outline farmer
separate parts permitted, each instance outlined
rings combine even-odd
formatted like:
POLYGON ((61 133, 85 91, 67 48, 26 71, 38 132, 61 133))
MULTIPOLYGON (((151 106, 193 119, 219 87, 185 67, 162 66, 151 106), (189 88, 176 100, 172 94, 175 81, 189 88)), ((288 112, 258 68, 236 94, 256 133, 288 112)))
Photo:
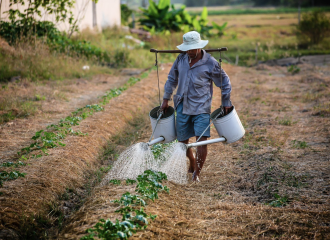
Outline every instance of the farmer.
MULTIPOLYGON (((183 35, 183 43, 176 47, 185 53, 180 54, 175 61, 170 71, 164 87, 165 91, 161 108, 165 112, 169 106, 168 101, 170 100, 174 90, 178 86, 177 93, 173 96, 174 106, 177 112, 176 125, 177 137, 178 141, 183 143, 188 144, 190 138, 196 136, 196 141, 210 123, 211 104, 213 91, 213 86, 212 81, 218 87, 222 88, 222 104, 226 115, 233 109, 230 99, 231 87, 230 79, 227 74, 221 69, 216 59, 202 49, 208 44, 208 40, 201 40, 200 34, 194 30, 183 35), (222 82, 220 76, 220 75, 222 75, 222 82)), ((191 149, 188 149, 186 154, 190 162, 189 173, 193 173, 192 180, 199 181, 199 176, 207 155, 207 145, 197 147, 196 158, 195 158, 191 149)), ((210 128, 208 128, 199 141, 205 141, 210 135, 210 128)))

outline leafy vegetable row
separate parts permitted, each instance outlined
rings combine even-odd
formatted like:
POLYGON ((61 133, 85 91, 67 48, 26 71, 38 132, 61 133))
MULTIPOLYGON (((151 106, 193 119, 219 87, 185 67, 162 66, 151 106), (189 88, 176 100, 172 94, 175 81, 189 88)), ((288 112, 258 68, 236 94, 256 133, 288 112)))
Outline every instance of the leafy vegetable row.
MULTIPOLYGON (((100 219, 98 223, 92 228, 85 230, 89 234, 81 238, 81 240, 93 240, 94 238, 107 240, 118 239, 127 239, 139 230, 147 229, 146 228, 149 223, 148 219, 154 220, 157 216, 145 213, 143 207, 147 205, 146 201, 158 199, 158 192, 163 191, 169 192, 169 187, 161 185, 162 181, 168 179, 165 173, 147 170, 142 175, 137 176, 137 181, 129 179, 126 180, 126 184, 133 184, 137 182, 137 185, 135 191, 138 193, 133 195, 128 192, 124 193, 120 199, 113 202, 119 204, 120 208, 116 212, 122 214, 122 219, 114 222, 108 219, 109 220, 100 219)), ((112 180, 109 182, 120 185, 120 180, 112 180)))
MULTIPOLYGON (((41 130, 36 132, 32 138, 34 142, 28 146, 23 148, 17 153, 20 161, 16 163, 10 162, 5 162, 0 164, 0 168, 9 167, 14 167, 14 168, 27 165, 23 161, 27 160, 31 158, 38 158, 44 155, 48 155, 48 148, 54 148, 66 145, 62 142, 66 137, 68 135, 79 135, 84 136, 88 134, 78 131, 74 131, 71 127, 76 126, 83 120, 97 112, 104 110, 104 105, 108 104, 111 99, 118 96, 123 92, 140 80, 139 78, 131 77, 122 87, 110 90, 106 92, 99 104, 87 105, 72 112, 70 116, 60 120, 58 124, 52 124, 48 126, 46 130, 41 130)), ((0 169, 0 187, 2 186, 4 181, 14 180, 20 177, 24 177, 26 174, 18 171, 14 171, 8 172, 0 169)), ((140 77, 147 77, 144 75, 140 77)), ((0 191, 0 195, 2 194, 0 191)))

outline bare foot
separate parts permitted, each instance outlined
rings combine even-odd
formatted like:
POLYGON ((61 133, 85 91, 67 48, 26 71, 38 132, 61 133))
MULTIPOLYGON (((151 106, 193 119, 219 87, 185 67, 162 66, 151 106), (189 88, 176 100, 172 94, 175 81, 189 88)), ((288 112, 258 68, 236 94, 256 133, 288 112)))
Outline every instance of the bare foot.
POLYGON ((192 181, 196 182, 200 182, 199 178, 199 174, 198 176, 195 170, 192 177, 192 181))
POLYGON ((188 173, 194 173, 194 168, 190 166, 188 170, 188 173))

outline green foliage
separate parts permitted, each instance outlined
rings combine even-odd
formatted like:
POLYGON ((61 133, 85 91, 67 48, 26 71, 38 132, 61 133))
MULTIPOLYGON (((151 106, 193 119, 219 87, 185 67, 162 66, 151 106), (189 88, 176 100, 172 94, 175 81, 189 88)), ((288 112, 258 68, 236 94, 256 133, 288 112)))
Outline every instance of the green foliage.
MULTIPOLYGON (((235 8, 223 10, 209 10, 208 13, 209 16, 230 15, 238 15, 259 14, 282 14, 293 13, 297 13, 297 8, 283 7, 279 7, 281 8, 235 8)), ((307 8, 301 8, 301 12, 309 12, 312 10, 317 10, 330 11, 330 7, 321 7, 323 8, 317 7, 309 7, 307 8)), ((194 11, 189 13, 192 15, 199 15, 201 11, 194 11)))
POLYGON ((288 67, 287 70, 287 71, 293 75, 300 72, 300 68, 296 65, 292 65, 288 67))
POLYGON ((23 11, 17 10, 19 9, 12 8, 8 11, 10 21, 14 21, 17 19, 27 21, 33 20, 37 17, 42 17, 42 12, 40 8, 42 8, 46 14, 50 14, 55 15, 56 22, 62 21, 62 22, 68 19, 69 23, 72 23, 73 19, 73 15, 70 9, 73 7, 74 1, 68 0, 35 0, 33 1, 29 0, 27 5, 25 5, 27 1, 23 0, 9 0, 9 6, 28 6, 23 11))
POLYGON ((314 11, 312 12, 303 14, 302 19, 297 27, 297 37, 299 38, 303 38, 302 41, 308 41, 312 44, 317 44, 321 42, 328 34, 329 36, 330 28, 330 19, 328 18, 324 12, 318 11, 314 11))
POLYGON ((124 25, 128 25, 129 18, 132 14, 133 12, 134 11, 130 9, 127 5, 128 4, 121 4, 121 23, 124 25))
POLYGON ((276 193, 272 196, 276 199, 267 204, 273 207, 281 207, 286 206, 289 201, 288 197, 286 196, 280 196, 280 195, 276 193))
POLYGON ((111 183, 115 185, 120 185, 121 183, 121 181, 119 180, 113 179, 108 182, 111 183))
POLYGON ((108 90, 104 96, 102 96, 102 102, 100 102, 104 105, 108 103, 113 97, 115 97, 119 96, 122 92, 126 90, 131 86, 132 86, 137 82, 141 80, 139 78, 131 77, 125 85, 119 88, 113 89, 112 88, 109 92, 108 90))
POLYGON ((30 156, 38 158, 44 154, 48 156, 47 149, 51 148, 55 148, 61 146, 66 146, 61 141, 66 138, 67 135, 87 135, 78 131, 74 131, 71 126, 75 126, 79 125, 79 122, 89 116, 93 115, 94 112, 102 111, 104 108, 96 104, 93 105, 86 105, 85 107, 77 109, 76 111, 72 112, 72 115, 60 120, 59 124, 52 124, 47 127, 47 131, 43 130, 37 131, 32 138, 35 142, 31 144, 28 147, 22 148, 18 155, 21 156, 24 154, 29 154, 34 151, 38 151, 38 154, 33 154, 30 156))
POLYGON ((136 182, 136 180, 128 179, 126 179, 126 184, 129 185, 137 183, 136 182))
POLYGON ((51 39, 55 38, 58 35, 60 35, 60 33, 56 28, 54 23, 47 21, 33 21, 31 18, 26 20, 20 20, 9 22, 1 21, 0 28, 0 36, 4 38, 9 44, 14 44, 22 39, 27 38, 32 36, 41 37, 47 36, 51 39))
POLYGON ((122 195, 121 199, 113 201, 116 203, 117 203, 122 206, 145 206, 146 204, 144 200, 138 195, 131 195, 131 193, 127 192, 126 193, 122 195))
MULTIPOLYGON (((202 36, 210 36, 211 34, 210 30, 214 28, 207 25, 208 21, 207 19, 208 15, 207 9, 205 6, 198 19, 196 15, 192 16, 185 10, 185 6, 183 6, 179 9, 175 9, 174 5, 170 5, 170 0, 160 0, 158 4, 151 0, 149 0, 149 8, 147 9, 140 8, 143 14, 139 21, 144 28, 152 33, 159 32, 163 32, 167 33, 172 31, 177 32, 182 31, 186 32, 194 30, 198 31, 202 36)), ((224 34, 218 34, 218 36, 222 36, 224 34)))
POLYGON ((24 163, 20 161, 16 163, 10 162, 5 162, 1 164, 0 163, 0 167, 11 167, 16 168, 21 166, 25 166, 27 164, 25 163, 24 163))
POLYGON ((159 158, 159 156, 163 153, 165 149, 168 145, 169 144, 165 144, 159 143, 157 144, 155 144, 151 146, 151 150, 155 158, 155 159, 159 158))
POLYGON ((304 149, 308 147, 309 147, 307 143, 304 141, 293 140, 292 143, 293 147, 298 148, 304 149))
MULTIPOLYGON (((227 25, 227 22, 226 22, 222 25, 221 26, 217 24, 214 22, 212 22, 213 27, 218 30, 217 36, 218 36, 220 37, 224 35, 224 30, 227 25)), ((238 36, 234 37, 237 38, 237 37, 238 36)))
MULTIPOLYGON (((113 201, 121 206, 116 212, 122 214, 122 219, 121 221, 117 219, 113 222, 109 220, 100 219, 98 223, 92 228, 85 230, 89 234, 81 238, 83 240, 91 240, 96 238, 99 239, 127 239, 139 230, 145 229, 149 223, 148 219, 154 220, 157 215, 147 215, 141 206, 145 206, 147 204, 145 200, 150 199, 154 200, 156 196, 158 197, 157 192, 164 190, 169 192, 169 189, 165 186, 161 185, 162 180, 166 180, 167 178, 166 174, 150 170, 146 170, 143 175, 139 175, 137 179, 138 183, 135 191, 142 194, 140 195, 133 195, 128 192, 124 193, 120 199, 113 201)), ((127 179, 126 182, 132 183, 134 180, 127 179)))
MULTIPOLYGON (((72 115, 60 120, 58 124, 52 124, 47 127, 47 130, 38 130, 32 138, 35 141, 27 147, 23 148, 17 153, 21 160, 26 160, 29 158, 39 158, 44 155, 48 155, 48 148, 55 148, 61 146, 66 146, 61 141, 65 139, 67 135, 80 135, 84 136, 85 134, 79 131, 74 131, 71 127, 79 125, 79 122, 88 117, 92 115, 96 112, 103 111, 104 109, 103 107, 97 104, 87 105, 83 108, 79 108, 75 111, 70 114, 72 115)), ((124 86, 120 88, 122 91, 116 90, 110 90, 102 100, 100 105, 104 105, 109 102, 111 98, 118 96, 123 92, 140 80, 139 78, 131 77, 124 86)), ((22 166, 25 164, 21 162, 16 163, 6 162, 8 163, 3 163, 0 167, 15 167, 22 166)), ((132 184, 136 181, 128 179, 126 183, 132 184)), ((116 180, 110 180, 115 184, 120 184, 120 181, 116 180)), ((108 171, 108 167, 104 169, 101 169, 102 173, 108 171)), ((0 185, 1 187, 2 181, 0 185)))
POLYGON ((287 126, 291 126, 296 123, 298 122, 293 122, 291 117, 285 116, 287 117, 283 117, 285 118, 279 120, 279 124, 282 125, 287 126))
MULTIPOLYGON (((94 60, 100 64, 112 67, 123 67, 128 65, 130 61, 129 56, 129 52, 124 50, 117 50, 113 52, 111 56, 108 52, 104 51, 100 48, 93 45, 89 42, 84 40, 77 40, 69 38, 67 34, 61 32, 56 28, 54 23, 46 21, 38 21, 31 19, 26 20, 20 20, 9 22, 0 21, 0 36, 4 38, 9 43, 13 45, 20 41, 36 37, 40 38, 44 38, 51 50, 60 53, 64 53, 67 55, 75 57, 84 57, 89 60, 94 60)), ((0 72, 9 72, 5 69, 0 72)))
MULTIPOLYGON (((1 188, 3 186, 3 182, 6 181, 10 180, 14 180, 20 177, 25 177, 26 173, 22 173, 18 171, 11 171, 9 172, 5 171, 1 171, 0 169, 0 186, 1 188)), ((0 164, 0 167, 11 168, 17 168, 21 166, 25 166, 27 164, 20 161, 19 161, 15 163, 13 162, 4 162, 0 164)))
POLYGON ((25 177, 26 173, 22 173, 18 171, 13 171, 9 172, 5 171, 0 171, 0 184, 1 188, 3 186, 3 182, 6 181, 10 180, 14 180, 20 177, 25 177))

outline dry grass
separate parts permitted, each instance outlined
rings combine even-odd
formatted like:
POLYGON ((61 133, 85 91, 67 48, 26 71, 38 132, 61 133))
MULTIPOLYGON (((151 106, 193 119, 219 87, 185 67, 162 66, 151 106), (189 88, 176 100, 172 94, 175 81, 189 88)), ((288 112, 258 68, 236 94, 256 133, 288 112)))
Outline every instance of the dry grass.
MULTIPOLYGON (((330 169, 328 164, 330 127, 328 117, 312 116, 317 100, 306 103, 302 101, 291 102, 292 94, 302 96, 306 90, 318 87, 304 82, 299 82, 299 77, 311 72, 316 75, 320 70, 306 65, 299 76, 273 77, 274 74, 286 74, 286 68, 267 68, 263 70, 250 69, 248 73, 242 68, 225 66, 225 70, 231 77, 233 88, 232 100, 241 118, 246 123, 246 136, 240 141, 230 145, 216 144, 210 145, 208 157, 201 176, 201 183, 182 186, 167 182, 171 194, 160 194, 160 199, 148 205, 145 212, 158 215, 145 231, 139 232, 131 239, 276 239, 330 239, 330 228, 329 224, 330 210, 329 196, 330 192, 329 184, 330 169), (279 124, 275 117, 283 118, 290 115, 299 122, 290 126, 279 124), (261 99, 267 99, 270 104, 264 104, 260 101, 249 102, 248 99, 257 95, 261 99), (248 84, 252 86, 248 91, 241 87, 248 84), (276 88, 284 90, 278 91, 267 91, 276 88), (254 80, 258 76, 258 83, 254 80)), ((97 187, 82 209, 72 216, 70 222, 60 235, 60 239, 76 239, 84 235, 84 230, 92 226, 102 218, 114 219, 116 215, 112 214, 116 206, 108 202, 123 191, 123 186, 108 185, 104 188, 97 187)), ((220 100, 218 89, 212 104, 216 105, 220 100)), ((330 81, 329 77, 321 77, 327 85, 330 81)), ((217 136, 213 127, 212 136, 217 136)))
MULTIPOLYGON (((30 233, 38 227, 36 219, 46 219, 52 215, 48 213, 49 205, 53 203, 57 205, 59 198, 68 189, 73 189, 82 188, 85 183, 90 172, 99 168, 100 164, 98 157, 102 148, 110 137, 123 130, 128 121, 140 114, 146 114, 154 100, 157 93, 156 86, 153 80, 156 76, 154 71, 149 77, 142 80, 118 97, 113 99, 103 112, 96 113, 91 117, 82 122, 75 130, 79 130, 90 135, 84 137, 74 136, 67 137, 64 142, 67 147, 49 150, 49 155, 41 158, 28 160, 29 165, 20 169, 21 172, 27 173, 26 177, 12 181, 6 182, 2 190, 3 194, 1 198, 0 211, 2 221, 0 227, 1 230, 10 228, 25 236, 21 226, 30 227, 30 233), (26 223, 22 218, 26 216, 26 223)), ((161 75, 162 79, 165 79, 164 70, 161 75)), ((22 146, 16 146, 16 151, 22 146)))
MULTIPOLYGON (((7 48, 1 47, 0 57, 2 58, 0 67, 2 75, 0 81, 10 80, 14 76, 19 76, 19 78, 26 78, 33 81, 47 79, 47 80, 54 79, 60 79, 76 77, 82 77, 86 76, 86 72, 82 71, 82 67, 85 65, 94 65, 89 61, 79 58, 73 58, 61 53, 54 53, 50 51, 47 45, 40 40, 35 41, 37 42, 22 41, 14 47, 7 48)), ((97 72, 95 66, 93 72, 97 72)))

